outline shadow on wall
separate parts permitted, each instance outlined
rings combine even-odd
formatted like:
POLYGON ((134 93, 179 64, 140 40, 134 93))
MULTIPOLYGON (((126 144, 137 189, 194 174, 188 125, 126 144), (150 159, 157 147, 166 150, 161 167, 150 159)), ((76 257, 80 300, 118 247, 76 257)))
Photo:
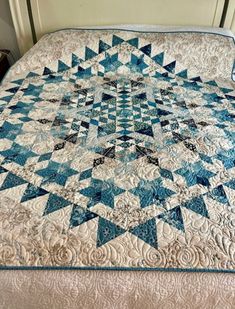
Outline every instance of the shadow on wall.
POLYGON ((0 0, 0 49, 6 49, 10 50, 11 54, 9 58, 10 63, 12 64, 17 60, 19 59, 20 55, 19 49, 18 48, 17 41, 13 24, 10 11, 8 0, 0 0))

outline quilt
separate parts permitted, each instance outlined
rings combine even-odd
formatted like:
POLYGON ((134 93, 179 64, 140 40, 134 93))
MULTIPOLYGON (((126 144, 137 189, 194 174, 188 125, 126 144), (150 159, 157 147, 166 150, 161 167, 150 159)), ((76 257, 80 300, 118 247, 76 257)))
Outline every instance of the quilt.
POLYGON ((235 271, 235 94, 232 74, 234 59, 234 42, 232 37, 209 33, 180 33, 172 46, 167 34, 112 30, 81 30, 79 34, 80 46, 45 67, 25 73, 1 87, 0 106, 0 269, 7 269, 57 269, 126 269, 212 271, 235 271))

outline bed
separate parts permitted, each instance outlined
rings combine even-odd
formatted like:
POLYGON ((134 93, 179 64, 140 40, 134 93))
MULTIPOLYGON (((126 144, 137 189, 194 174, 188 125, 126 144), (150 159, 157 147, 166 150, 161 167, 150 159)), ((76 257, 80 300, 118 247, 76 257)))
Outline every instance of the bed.
MULTIPOLYGON (((170 308, 233 308, 235 303, 234 286, 234 137, 234 83, 233 79, 234 41, 232 32, 220 28, 135 26, 112 26, 89 29, 69 29, 43 35, 43 15, 40 32, 34 15, 36 33, 41 39, 9 71, 1 85, 1 162, 0 187, 1 209, 0 265, 1 308, 170 308)), ((31 1, 32 8, 37 3, 40 12, 40 2, 31 1)))

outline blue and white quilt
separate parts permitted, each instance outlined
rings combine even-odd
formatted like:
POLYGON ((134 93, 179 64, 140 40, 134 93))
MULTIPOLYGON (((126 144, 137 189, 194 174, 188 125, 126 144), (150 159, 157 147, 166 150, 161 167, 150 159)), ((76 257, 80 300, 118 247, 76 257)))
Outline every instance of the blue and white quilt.
POLYGON ((80 48, 38 70, 27 72, 1 87, 0 106, 0 268, 27 268, 152 269, 167 269, 235 271, 235 98, 234 83, 231 78, 235 52, 233 38, 209 33, 147 33, 113 30, 83 30, 77 32, 80 48))

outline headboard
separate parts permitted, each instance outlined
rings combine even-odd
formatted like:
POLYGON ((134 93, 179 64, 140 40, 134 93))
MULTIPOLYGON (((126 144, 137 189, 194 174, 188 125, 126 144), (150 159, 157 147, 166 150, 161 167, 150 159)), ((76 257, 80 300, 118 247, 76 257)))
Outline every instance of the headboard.
POLYGON ((201 26, 220 26, 225 5, 229 1, 225 0, 9 0, 14 24, 20 50, 23 55, 43 34, 63 28, 73 27, 90 26, 96 25, 100 26, 124 24, 149 24, 190 26, 194 25, 201 26))
POLYGON ((226 6, 224 10, 226 13, 224 17, 224 21, 223 26, 228 29, 231 29, 234 34, 235 34, 235 0, 229 0, 228 2, 227 0, 226 6))

